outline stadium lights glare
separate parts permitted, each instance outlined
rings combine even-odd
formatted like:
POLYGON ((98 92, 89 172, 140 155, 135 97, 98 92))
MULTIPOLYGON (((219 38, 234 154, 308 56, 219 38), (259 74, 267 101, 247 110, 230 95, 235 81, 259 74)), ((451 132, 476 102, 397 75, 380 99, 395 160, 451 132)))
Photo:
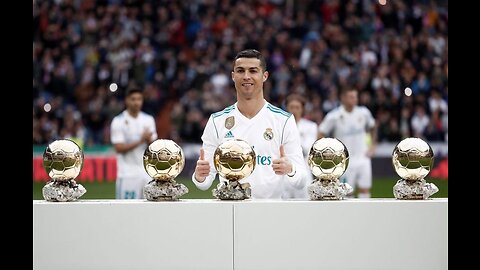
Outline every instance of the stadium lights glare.
POLYGON ((49 103, 45 103, 47 104, 44 104, 43 108, 45 112, 49 112, 51 109, 51 105, 49 103))
POLYGON ((115 92, 118 88, 117 84, 115 83, 111 83, 109 87, 109 89, 111 92, 115 92))
POLYGON ((412 89, 408 87, 406 88, 405 88, 404 92, 406 96, 411 96, 412 92, 412 89))

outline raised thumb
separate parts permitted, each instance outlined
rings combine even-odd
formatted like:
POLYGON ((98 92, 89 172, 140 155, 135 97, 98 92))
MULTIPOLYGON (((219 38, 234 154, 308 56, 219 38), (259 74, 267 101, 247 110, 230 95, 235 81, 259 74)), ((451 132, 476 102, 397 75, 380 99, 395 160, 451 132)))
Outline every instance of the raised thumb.
POLYGON ((200 155, 199 160, 205 160, 204 151, 204 149, 202 148, 200 148, 200 155))
POLYGON ((280 145, 280 157, 286 157, 285 150, 284 151, 284 146, 282 145, 280 145))

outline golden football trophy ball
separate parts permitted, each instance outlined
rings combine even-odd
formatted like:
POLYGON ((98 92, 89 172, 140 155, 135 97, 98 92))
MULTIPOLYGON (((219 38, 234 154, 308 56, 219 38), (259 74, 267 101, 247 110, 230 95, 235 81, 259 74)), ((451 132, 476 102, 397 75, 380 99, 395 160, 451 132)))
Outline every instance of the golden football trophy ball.
POLYGON ((164 139, 157 139, 148 146, 144 152, 143 159, 144 168, 149 176, 153 178, 144 188, 144 197, 150 201, 167 201, 178 200, 178 197, 188 193, 188 188, 184 185, 173 180, 180 174, 184 167, 185 163, 185 157, 182 148, 172 140, 164 139))
POLYGON ((216 198, 224 200, 241 200, 250 198, 251 194, 250 185, 249 183, 241 183, 237 182, 249 176, 254 171, 256 163, 256 155, 253 149, 246 141, 238 139, 226 141, 219 145, 215 150, 213 158, 215 168, 221 177, 228 181, 221 181, 212 192, 216 198))
POLYGON ((85 193, 86 189, 81 184, 77 184, 74 179, 80 174, 83 166, 84 155, 82 150, 76 143, 71 140, 65 139, 61 139, 51 142, 46 148, 43 154, 43 165, 51 180, 43 187, 42 192, 44 199, 48 201, 59 201, 63 202, 68 201, 75 201, 85 193))
POLYGON ((348 167, 349 161, 349 153, 345 145, 339 140, 335 138, 322 138, 314 142, 309 152, 308 159, 308 164, 315 178, 311 185, 307 188, 311 200, 340 200, 353 191, 353 188, 347 183, 340 183, 339 178, 345 172, 348 167))
POLYGON ((392 163, 396 172, 401 178, 397 182, 393 188, 393 192, 396 199, 406 199, 419 200, 426 199, 438 191, 438 187, 432 183, 426 183, 425 179, 424 179, 433 168, 434 156, 433 150, 428 143, 421 139, 411 137, 413 138, 407 138, 399 142, 395 147, 392 154, 392 163))

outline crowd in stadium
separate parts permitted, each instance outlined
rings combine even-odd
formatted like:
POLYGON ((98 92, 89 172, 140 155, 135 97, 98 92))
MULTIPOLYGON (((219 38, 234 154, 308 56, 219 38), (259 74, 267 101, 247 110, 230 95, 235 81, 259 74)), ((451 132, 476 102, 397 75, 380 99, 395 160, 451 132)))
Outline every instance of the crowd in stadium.
POLYGON ((254 47, 267 57, 270 77, 265 84, 266 98, 272 103, 285 109, 285 97, 291 93, 298 93, 308 98, 305 117, 319 124, 326 113, 339 104, 338 93, 343 87, 352 86, 360 91, 360 103, 371 110, 377 122, 379 142, 397 142, 403 138, 413 136, 440 142, 448 140, 448 18, 447 1, 412 0, 388 1, 384 6, 373 0, 160 0, 156 1, 114 0, 53 0, 47 1, 34 1, 33 16, 33 144, 45 144, 57 138, 77 138, 87 145, 110 144, 110 124, 113 117, 123 110, 124 91, 131 83, 144 87, 144 111, 155 116, 159 138, 171 138, 177 142, 199 142, 206 122, 211 113, 221 110, 235 101, 235 92, 231 78, 232 59, 239 50, 254 47))

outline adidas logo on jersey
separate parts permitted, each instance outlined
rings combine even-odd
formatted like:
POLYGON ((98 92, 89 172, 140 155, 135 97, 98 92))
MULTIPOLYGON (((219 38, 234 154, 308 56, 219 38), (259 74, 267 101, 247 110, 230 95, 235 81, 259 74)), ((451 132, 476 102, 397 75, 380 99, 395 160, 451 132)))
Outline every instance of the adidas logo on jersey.
POLYGON ((224 138, 234 138, 234 137, 231 131, 229 131, 225 136, 224 138))

